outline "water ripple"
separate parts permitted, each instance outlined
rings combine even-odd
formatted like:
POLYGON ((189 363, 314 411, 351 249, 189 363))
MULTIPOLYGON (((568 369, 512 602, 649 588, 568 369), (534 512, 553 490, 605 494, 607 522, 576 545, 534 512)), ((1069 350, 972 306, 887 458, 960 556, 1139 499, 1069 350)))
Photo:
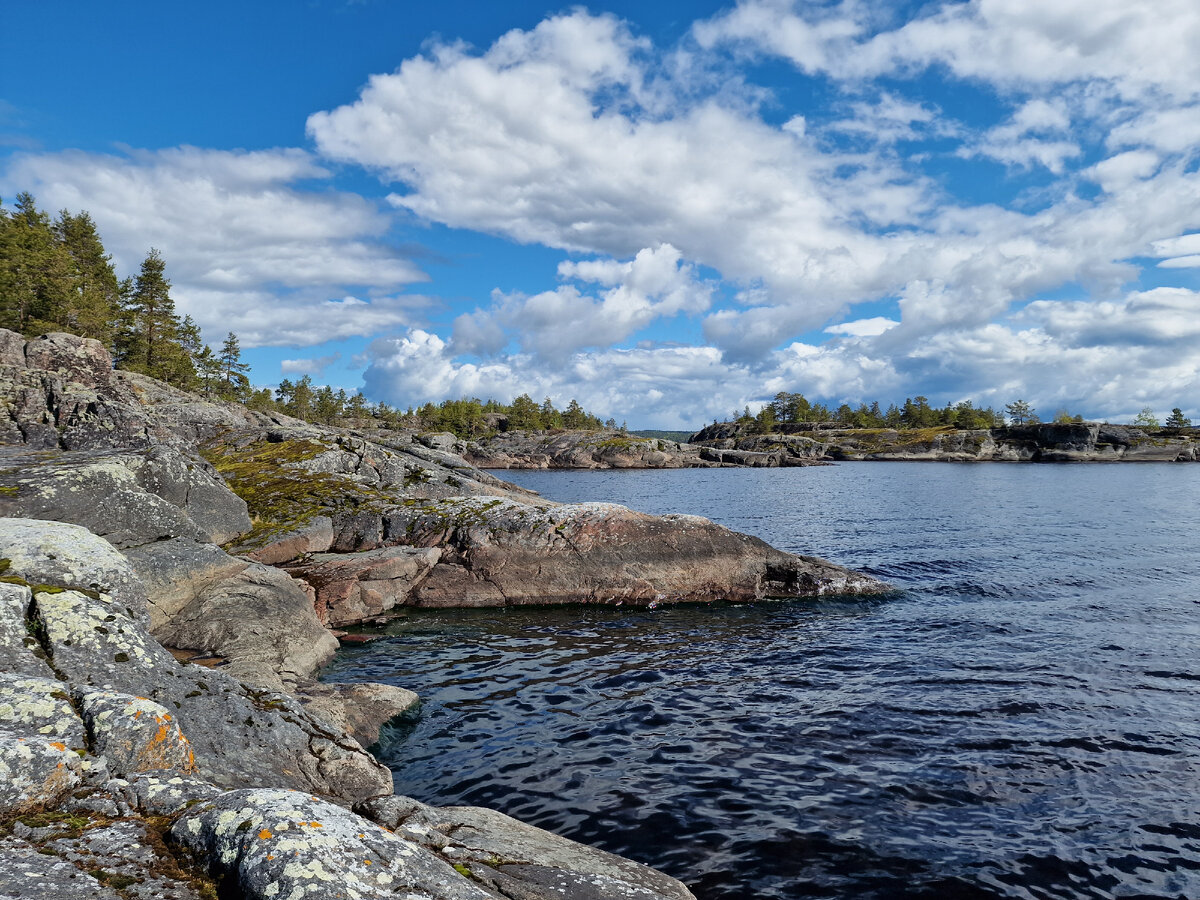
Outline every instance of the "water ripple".
POLYGON ((695 511, 789 549, 817 553, 879 574, 903 589, 883 601, 763 602, 747 606, 413 611, 389 627, 386 639, 342 652, 326 677, 392 682, 417 690, 424 699, 420 717, 388 726, 379 750, 401 791, 434 803, 486 805, 673 873, 703 898, 1194 898, 1200 896, 1200 678, 1196 666, 1200 558, 1193 546, 1200 513, 1200 466, 953 466, 864 464, 801 470, 512 474, 556 500, 615 499, 652 512, 695 511))

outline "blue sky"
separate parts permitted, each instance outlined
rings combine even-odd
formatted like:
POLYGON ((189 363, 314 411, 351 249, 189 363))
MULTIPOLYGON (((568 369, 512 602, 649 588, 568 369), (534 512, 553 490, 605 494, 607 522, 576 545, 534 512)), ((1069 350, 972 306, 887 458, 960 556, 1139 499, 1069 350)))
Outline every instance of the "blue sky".
POLYGON ((976 0, 914 4, 769 0, 687 4, 401 3, 382 0, 182 4, 47 2, 6 8, 6 32, 17 35, 0 58, 0 198, 29 189, 44 208, 91 211, 122 275, 134 271, 149 246, 163 251, 179 309, 196 317, 210 343, 236 330, 261 386, 304 375, 403 407, 453 397, 550 396, 641 427, 693 427, 788 389, 833 404, 926 395, 935 403, 1031 401, 1046 418, 1059 409, 1120 421, 1148 406, 1164 417, 1174 405, 1200 419, 1200 55, 1200 10, 1192 0, 1134 3, 1123 0, 976 0))

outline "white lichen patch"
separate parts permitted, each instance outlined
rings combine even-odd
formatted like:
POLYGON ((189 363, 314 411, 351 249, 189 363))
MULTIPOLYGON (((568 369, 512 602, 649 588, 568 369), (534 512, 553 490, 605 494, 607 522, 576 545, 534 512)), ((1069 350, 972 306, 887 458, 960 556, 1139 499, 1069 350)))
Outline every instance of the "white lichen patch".
POLYGON ((415 896, 439 897, 443 900, 484 900, 491 896, 434 854, 334 804, 301 793, 279 789, 232 791, 183 813, 172 830, 175 837, 194 851, 219 860, 228 875, 235 876, 248 897, 278 900, 333 896, 354 900, 380 897, 401 886, 415 896))
POLYGON ((88 659, 94 665, 101 662, 110 667, 120 665, 148 668, 158 665, 171 665, 172 657, 133 620, 124 606, 103 593, 97 599, 75 591, 39 592, 35 596, 39 618, 44 625, 47 638, 55 652, 88 659))
POLYGON ((36 734, 51 739, 56 739, 72 748, 84 747, 85 743, 84 728, 60 682, 48 679, 16 676, 0 672, 0 727, 24 735, 36 734))
POLYGON ((62 796, 82 783, 84 767, 82 758, 62 742, 22 737, 7 731, 0 731, 0 807, 11 810, 56 804, 62 796))

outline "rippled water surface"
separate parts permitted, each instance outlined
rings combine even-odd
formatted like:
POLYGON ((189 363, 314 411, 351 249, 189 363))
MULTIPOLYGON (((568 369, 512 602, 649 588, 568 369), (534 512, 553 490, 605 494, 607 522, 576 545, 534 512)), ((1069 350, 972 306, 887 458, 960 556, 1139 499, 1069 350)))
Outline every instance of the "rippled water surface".
POLYGON ((389 626, 387 639, 341 653, 326 677, 386 681, 416 689, 425 700, 416 722, 388 729, 381 750, 400 792, 437 804, 483 804, 662 869, 684 880, 700 898, 1200 897, 1200 464, 1050 465, 861 463, 808 469, 510 473, 507 477, 559 501, 608 499, 651 512, 695 512, 793 551, 814 553, 882 576, 903 590, 884 601, 765 602, 743 606, 413 612, 389 626))

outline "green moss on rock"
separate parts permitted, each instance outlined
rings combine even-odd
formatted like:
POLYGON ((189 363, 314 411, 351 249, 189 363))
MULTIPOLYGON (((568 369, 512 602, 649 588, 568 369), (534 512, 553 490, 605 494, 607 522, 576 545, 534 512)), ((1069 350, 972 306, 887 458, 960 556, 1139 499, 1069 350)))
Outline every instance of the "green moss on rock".
POLYGON ((254 528, 235 543, 242 549, 264 545, 276 536, 304 526, 317 516, 340 510, 354 510, 368 506, 383 506, 389 498, 382 492, 341 475, 309 471, 292 465, 314 459, 329 451, 330 447, 317 441, 301 440, 270 442, 264 440, 245 446, 215 442, 201 449, 202 454, 224 478, 230 489, 247 503, 254 528))

